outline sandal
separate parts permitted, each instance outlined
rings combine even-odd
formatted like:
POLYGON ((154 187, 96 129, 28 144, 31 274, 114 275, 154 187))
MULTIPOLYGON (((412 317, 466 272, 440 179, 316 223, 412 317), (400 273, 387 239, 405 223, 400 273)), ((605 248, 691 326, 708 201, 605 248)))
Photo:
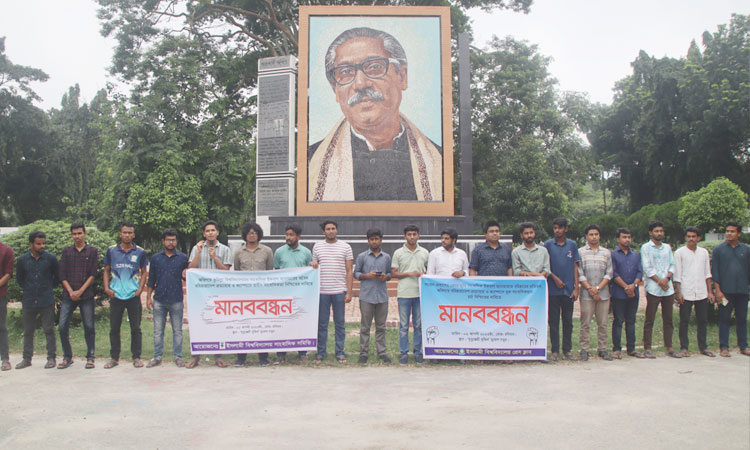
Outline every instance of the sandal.
POLYGON ((620 360, 621 358, 622 360, 622 355, 621 351, 616 351, 611 354, 612 358, 620 360))
POLYGON ((199 365, 200 361, 200 356, 195 356, 197 357, 193 357, 189 363, 185 366, 186 368, 190 369, 194 368, 199 365))
POLYGON ((140 368, 144 367, 144 365, 143 361, 139 358, 135 358, 133 361, 133 366, 136 368, 140 368))
POLYGON ((149 368, 155 367, 160 365, 162 364, 162 360, 158 359, 151 359, 148 363, 146 367, 149 368))
POLYGON ((111 359, 113 360, 109 360, 104 366, 105 369, 110 369, 115 367, 119 365, 119 361, 117 360, 111 359))
POLYGON ((656 359, 656 357, 654 353, 650 350, 646 350, 643 355, 645 358, 652 359, 656 359))
POLYGON ((73 360, 63 359, 63 361, 59 364, 57 366, 58 369, 65 369, 67 368, 75 362, 73 360))
POLYGON ((701 353, 702 354, 709 357, 715 357, 715 354, 712 352, 708 350, 702 350, 701 353))
POLYGON ((221 368, 225 368, 229 366, 227 362, 222 359, 221 357, 216 357, 218 358, 215 358, 215 365, 221 368))
POLYGON ((88 359, 85 366, 85 369, 93 369, 95 368, 95 364, 93 359, 88 359))
POLYGON ((686 349, 684 349, 679 353, 680 357, 686 358, 690 356, 690 354, 688 350, 686 349))
POLYGON ((679 354, 673 350, 671 350, 667 352, 667 355, 673 358, 679 359, 681 358, 680 354, 679 354))
POLYGON ((727 358, 731 357, 730 352, 729 354, 729 349, 725 348, 722 348, 720 351, 720 356, 723 357, 727 357, 727 358))
POLYGON ((183 361, 183 360, 178 358, 178 359, 175 360, 175 366, 178 367, 182 368, 186 366, 186 365, 183 361))
POLYGON ((559 356, 558 353, 554 352, 550 354, 549 361, 557 361, 559 360, 559 356))
POLYGON ((739 353, 746 356, 750 356, 750 348, 747 348, 739 350, 739 353))
POLYGON ((338 363, 342 364, 346 364, 347 362, 346 358, 344 357, 336 357, 338 363))
POLYGON ((633 352, 627 352, 628 356, 633 357, 640 359, 646 358, 647 357, 643 355, 645 354, 635 351, 631 351, 633 352))
POLYGON ((47 362, 44 367, 45 369, 49 369, 53 368, 57 366, 56 361, 53 359, 48 359, 47 362))
POLYGON ((0 366, 0 370, 4 371, 8 371, 11 370, 11 365, 9 361, 2 361, 2 365, 0 366))

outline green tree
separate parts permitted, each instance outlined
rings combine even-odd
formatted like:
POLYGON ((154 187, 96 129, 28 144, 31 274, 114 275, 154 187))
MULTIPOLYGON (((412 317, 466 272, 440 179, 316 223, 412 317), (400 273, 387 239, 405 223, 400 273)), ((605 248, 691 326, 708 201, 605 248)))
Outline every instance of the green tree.
POLYGON ((591 130, 588 134, 593 149, 603 167, 614 174, 615 193, 628 192, 632 208, 638 208, 649 203, 670 201, 691 190, 695 190, 719 176, 726 176, 746 190, 750 188, 750 151, 747 144, 750 140, 750 57, 750 17, 734 14, 729 26, 721 25, 715 33, 705 32, 703 38, 703 52, 693 41, 685 59, 654 58, 642 50, 632 65, 633 74, 616 83, 614 103, 609 107, 602 107, 595 116, 591 130))
POLYGON ((576 122, 563 107, 574 103, 565 103, 556 90, 556 81, 548 74, 549 59, 539 54, 536 46, 507 37, 503 40, 496 38, 492 40, 487 51, 472 53, 473 158, 475 209, 475 219, 482 221, 493 218, 507 225, 530 219, 542 225, 568 212, 569 198, 577 196, 591 168, 584 144, 576 135, 576 122))
POLYGON ((678 213, 679 221, 684 227, 695 226, 705 233, 714 230, 722 230, 728 221, 736 221, 745 225, 750 223, 750 213, 748 209, 748 195, 736 184, 726 178, 720 177, 699 190, 688 193, 681 198, 682 206, 678 213))

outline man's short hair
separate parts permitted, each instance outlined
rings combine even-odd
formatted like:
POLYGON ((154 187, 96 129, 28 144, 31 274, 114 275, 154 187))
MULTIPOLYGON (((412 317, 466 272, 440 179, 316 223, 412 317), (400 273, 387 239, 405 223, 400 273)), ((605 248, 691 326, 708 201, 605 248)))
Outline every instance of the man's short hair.
POLYGON ((451 239, 456 240, 457 240, 458 236, 457 230, 450 228, 442 230, 440 234, 441 235, 448 235, 451 239))
POLYGON ((534 223, 530 222, 524 222, 520 224, 519 229, 520 233, 523 234, 524 230, 530 228, 534 230, 535 232, 535 227, 534 223))
POLYGON ((600 236, 601 234, 601 229, 598 225, 594 224, 591 224, 587 226, 584 231, 584 235, 587 235, 591 230, 595 230, 599 232, 600 236))
POLYGON ((135 229, 135 228, 134 224, 130 221, 124 221, 120 223, 119 229, 121 232, 123 227, 127 227, 135 229))
POLYGON ((685 235, 686 235, 691 232, 692 232, 699 236, 699 237, 701 236, 701 232, 700 231, 697 227, 692 226, 685 228, 685 235))
POLYGON ((742 229, 738 222, 736 221, 728 221, 725 226, 725 231, 727 227, 735 227, 738 232, 741 233, 742 229))
POLYGON ((35 230, 37 231, 32 231, 29 235, 28 240, 29 238, 29 243, 32 243, 38 238, 46 239, 46 235, 43 231, 35 230))
POLYGON ((383 43, 385 49, 389 53, 390 57, 397 60, 398 64, 394 63, 397 71, 400 71, 400 67, 408 65, 405 51, 397 39, 390 34, 386 32, 366 27, 359 27, 346 30, 333 40, 328 49, 325 56, 325 64, 326 76, 331 86, 335 86, 335 80, 333 74, 334 62, 336 58, 336 51, 339 46, 351 39, 360 37, 380 39, 383 43))
POLYGON ((206 227, 210 225, 213 225, 217 230, 218 232, 219 228, 217 221, 213 220, 207 220, 207 221, 203 223, 202 228, 203 231, 205 231, 206 227))
POLYGON ((321 229, 324 231, 325 231, 326 226, 329 224, 333 224, 336 228, 338 231, 338 225, 335 221, 331 220, 326 220, 320 224, 321 229))
POLYGON ((368 240, 372 237, 376 236, 381 238, 381 240, 383 236, 381 230, 377 228, 373 228, 368 230, 367 229, 366 235, 368 240))
POLYGON ((553 222, 553 226, 556 225, 561 228, 567 228, 569 225, 569 223, 567 219, 565 218, 556 218, 553 222))
POLYGON ((658 220, 654 220, 654 221, 649 222, 648 226, 648 230, 649 232, 653 231, 654 228, 661 227, 663 228, 664 226, 662 222, 658 220))
POLYGON ((85 234, 86 231, 85 226, 83 222, 79 221, 75 221, 77 222, 73 222, 70 226, 70 230, 71 232, 75 229, 82 229, 85 234))
POLYGON ((623 234, 632 235, 631 231, 627 228, 625 227, 621 227, 616 230, 616 237, 618 238, 623 234))
POLYGON ((415 232, 418 234, 419 234, 419 230, 418 226, 411 224, 413 225, 407 225, 404 229, 404 235, 405 235, 409 232, 415 232))
POLYGON ((301 226, 295 223, 294 223, 287 225, 285 228, 285 232, 290 230, 294 232, 295 234, 299 236, 302 234, 302 230, 301 226))
POLYGON ((255 222, 250 221, 245 223, 242 228, 241 234, 242 236, 242 240, 245 241, 248 235, 251 230, 255 231, 258 237, 258 241, 261 241, 263 237, 263 231, 259 224, 255 222))
POLYGON ((168 237, 177 237, 178 233, 176 229, 172 228, 167 228, 162 232, 161 237, 162 241, 168 237))
POLYGON ((501 229, 500 225, 497 221, 493 220, 490 220, 485 223, 483 227, 483 232, 485 235, 488 231, 490 227, 497 227, 500 229, 501 229))

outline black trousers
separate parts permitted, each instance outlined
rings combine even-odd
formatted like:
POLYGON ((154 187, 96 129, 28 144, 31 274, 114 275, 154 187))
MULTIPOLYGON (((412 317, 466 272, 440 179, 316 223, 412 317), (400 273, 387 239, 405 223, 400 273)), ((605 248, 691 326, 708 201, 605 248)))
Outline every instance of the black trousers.
POLYGON ((707 322, 708 300, 704 299, 697 301, 692 301, 686 300, 679 307, 680 324, 679 325, 679 337, 681 350, 687 350, 689 346, 688 330, 690 317, 693 306, 695 306, 697 326, 697 337, 699 351, 707 350, 707 343, 706 339, 707 333, 707 322))
POLYGON ((34 337, 36 326, 36 317, 40 315, 46 339, 47 359, 56 359, 56 339, 54 323, 55 318, 54 305, 49 306, 38 308, 22 308, 22 316, 24 332, 23 359, 27 361, 31 361, 34 349, 34 337))
POLYGON ((569 296, 561 295, 549 296, 549 314, 548 321, 551 346, 551 353, 559 353, 559 329, 560 319, 562 316, 563 340, 562 349, 563 353, 569 353, 572 349, 572 338, 573 322, 572 318, 573 314, 574 304, 573 300, 569 296))
POLYGON ((142 310, 141 300, 137 297, 125 300, 114 298, 110 300, 110 340, 111 348, 110 355, 113 360, 119 360, 121 349, 121 341, 120 332, 124 311, 127 310, 131 333, 131 350, 133 359, 140 358, 142 350, 142 335, 140 326, 142 310))

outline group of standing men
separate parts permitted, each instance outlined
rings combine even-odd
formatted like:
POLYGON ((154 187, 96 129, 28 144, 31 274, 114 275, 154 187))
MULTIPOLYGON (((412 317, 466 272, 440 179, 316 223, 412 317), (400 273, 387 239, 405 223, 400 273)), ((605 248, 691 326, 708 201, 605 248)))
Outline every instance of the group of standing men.
MULTIPOLYGON (((274 251, 260 243, 264 231, 254 222, 245 223, 241 232, 245 244, 232 255, 229 247, 218 242, 218 223, 208 220, 203 226, 203 239, 194 246, 189 257, 177 250, 177 231, 169 228, 162 233, 163 250, 152 256, 149 266, 145 251, 133 243, 135 229, 131 222, 120 224, 120 242, 107 250, 104 259, 103 287, 110 300, 110 359, 103 367, 112 368, 119 364, 121 323, 126 309, 131 331, 133 366, 141 368, 141 293, 147 291, 147 308, 154 313, 154 355, 146 367, 155 367, 162 363, 166 319, 169 315, 173 332, 173 350, 176 366, 192 368, 200 364, 198 355, 186 364, 182 361, 183 273, 186 268, 255 271, 311 266, 320 270, 320 295, 316 363, 326 359, 329 318, 333 310, 336 360, 345 364, 345 305, 352 300, 353 278, 360 280, 360 364, 368 361, 371 324, 375 320, 377 357, 389 364, 385 343, 385 325, 388 309, 387 280, 398 279, 399 335, 399 364, 409 362, 409 328, 413 325, 412 351, 416 362, 423 363, 419 279, 424 274, 448 276, 539 276, 548 278, 551 361, 560 359, 559 322, 563 323, 562 355, 572 361, 572 318, 574 301, 581 298, 580 360, 589 359, 589 324, 595 316, 597 323, 597 354, 604 360, 620 359, 622 327, 625 323, 627 355, 638 358, 656 358, 652 350, 652 333, 656 314, 661 304, 665 347, 673 358, 689 357, 688 322, 694 306, 698 325, 698 348, 705 356, 715 356, 706 346, 707 303, 719 303, 720 355, 729 357, 729 333, 732 309, 736 317, 737 342, 741 353, 750 357, 747 341, 748 286, 750 279, 750 247, 739 242, 741 227, 730 221, 725 228, 726 241, 714 249, 712 270, 707 250, 697 246, 700 230, 690 227, 685 231, 686 245, 674 252, 664 240, 664 225, 656 220, 649 224, 650 240, 636 253, 631 247, 631 232, 624 227, 617 230, 618 248, 611 252, 599 245, 601 229, 593 224, 585 228, 586 245, 579 249, 574 241, 567 239, 568 221, 557 218, 553 224, 554 238, 537 245, 534 223, 522 223, 519 229, 523 243, 512 251, 500 241, 500 225, 492 220, 483 226, 486 241, 474 247, 470 263, 465 252, 455 246, 459 235, 452 229, 441 231, 441 246, 429 252, 418 244, 419 228, 411 224, 404 229, 405 244, 391 256, 381 250, 383 234, 379 229, 367 230, 368 250, 358 255, 355 266, 351 245, 337 239, 338 224, 329 220, 320 225, 326 239, 314 245, 312 252, 299 243, 303 230, 294 223, 285 228, 285 245, 274 251), (643 336, 644 353, 635 351, 635 320, 641 282, 645 283, 647 305, 643 336), (679 353, 672 348, 672 309, 675 302, 680 307, 679 353), (607 320, 611 305, 614 314, 611 356, 607 351, 607 320)), ((70 225, 73 245, 64 248, 61 261, 45 250, 47 236, 38 230, 29 235, 30 251, 18 258, 16 273, 23 291, 22 310, 24 329, 23 359, 15 367, 20 370, 31 365, 36 317, 40 316, 47 343, 47 367, 68 368, 73 362, 68 330, 73 311, 80 306, 87 349, 85 368, 94 368, 94 298, 92 285, 97 274, 98 250, 86 243, 85 225, 79 221, 70 225), (63 287, 59 325, 64 360, 57 366, 53 290, 59 282, 63 287)), ((7 331, 7 284, 13 273, 13 250, 0 243, 0 353, 2 370, 10 370, 7 331)), ((238 354, 234 366, 244 366, 247 354, 238 354)), ((269 365, 268 353, 260 353, 260 366, 269 365)), ((221 355, 215 355, 216 366, 228 367, 221 355)), ((277 353, 277 363, 286 362, 286 353, 277 353)), ((307 352, 299 352, 300 360, 307 360, 307 352)))

